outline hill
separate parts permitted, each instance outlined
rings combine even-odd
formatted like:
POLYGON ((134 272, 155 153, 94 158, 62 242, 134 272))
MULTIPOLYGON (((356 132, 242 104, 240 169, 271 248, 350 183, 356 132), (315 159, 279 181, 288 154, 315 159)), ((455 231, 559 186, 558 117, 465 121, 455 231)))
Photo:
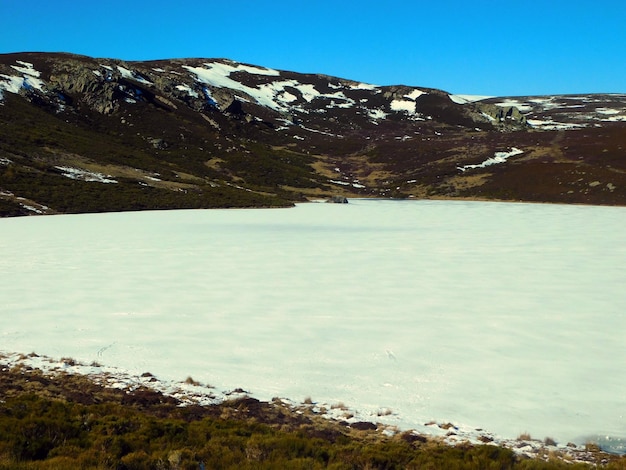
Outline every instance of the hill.
POLYGON ((442 90, 405 86, 377 86, 329 76, 282 71, 220 59, 179 59, 139 62, 50 53, 0 54, 0 215, 15 215, 179 208, 287 206, 310 198, 333 197, 453 198, 623 205, 626 201, 626 94, 529 97, 475 97, 450 94, 442 90))

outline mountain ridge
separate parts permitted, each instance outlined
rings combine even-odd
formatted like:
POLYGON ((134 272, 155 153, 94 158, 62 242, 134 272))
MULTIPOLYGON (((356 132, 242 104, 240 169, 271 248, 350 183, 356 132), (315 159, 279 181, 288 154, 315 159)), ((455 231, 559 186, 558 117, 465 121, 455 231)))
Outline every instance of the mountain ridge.
POLYGON ((379 86, 321 74, 304 74, 222 59, 193 58, 127 61, 65 53, 29 53, 0 54, 0 215, 182 208, 285 206, 309 199, 339 195, 349 197, 452 198, 625 205, 626 199, 626 94, 554 95, 542 97, 469 97, 431 88, 401 85, 379 86))

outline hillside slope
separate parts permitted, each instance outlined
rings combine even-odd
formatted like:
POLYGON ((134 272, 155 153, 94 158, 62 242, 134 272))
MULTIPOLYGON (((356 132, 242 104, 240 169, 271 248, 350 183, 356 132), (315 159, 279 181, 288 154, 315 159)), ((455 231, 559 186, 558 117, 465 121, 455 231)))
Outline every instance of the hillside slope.
POLYGON ((591 95, 539 97, 487 98, 452 95, 440 90, 402 86, 377 86, 329 76, 281 71, 219 59, 178 59, 144 62, 127 62, 66 54, 20 53, 0 55, 0 214, 6 216, 34 214, 180 208, 288 206, 297 201, 335 195, 372 197, 461 198, 602 204, 626 204, 626 95, 591 95))

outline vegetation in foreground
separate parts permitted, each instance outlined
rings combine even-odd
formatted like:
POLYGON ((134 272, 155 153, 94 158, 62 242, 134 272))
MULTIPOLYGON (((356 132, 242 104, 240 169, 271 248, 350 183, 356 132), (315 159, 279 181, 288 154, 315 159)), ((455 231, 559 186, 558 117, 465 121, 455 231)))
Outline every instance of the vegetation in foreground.
MULTIPOLYGON (((490 445, 466 445, 451 447, 439 442, 409 433, 388 437, 371 430, 361 430, 324 419, 311 413, 297 413, 277 402, 266 403, 247 397, 212 406, 181 406, 175 399, 145 388, 131 392, 103 387, 82 376, 62 374, 52 377, 30 368, 0 366, 0 469, 273 469, 440 469, 561 469, 589 468, 588 464, 567 462, 554 455, 545 455, 546 460, 521 458, 508 449, 490 445)), ((626 469, 626 459, 597 452, 591 464, 602 464, 609 469, 626 469)))

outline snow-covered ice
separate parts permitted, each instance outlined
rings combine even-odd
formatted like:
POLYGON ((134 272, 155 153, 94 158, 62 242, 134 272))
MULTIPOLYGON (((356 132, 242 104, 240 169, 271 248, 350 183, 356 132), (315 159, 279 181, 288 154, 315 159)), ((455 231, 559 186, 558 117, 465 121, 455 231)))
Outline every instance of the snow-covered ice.
POLYGON ((309 397, 318 405, 345 403, 357 416, 426 432, 437 432, 431 421, 516 439, 520 433, 582 443, 591 436, 625 437, 623 332, 626 327, 624 208, 606 207, 468 202, 354 200, 349 204, 304 204, 292 209, 177 211, 31 217, 0 220, 0 351, 36 353, 56 358, 71 357, 88 364, 93 361, 138 375, 148 371, 163 381, 182 381, 188 376, 223 391, 241 387, 260 399, 284 396, 297 402, 309 397))

